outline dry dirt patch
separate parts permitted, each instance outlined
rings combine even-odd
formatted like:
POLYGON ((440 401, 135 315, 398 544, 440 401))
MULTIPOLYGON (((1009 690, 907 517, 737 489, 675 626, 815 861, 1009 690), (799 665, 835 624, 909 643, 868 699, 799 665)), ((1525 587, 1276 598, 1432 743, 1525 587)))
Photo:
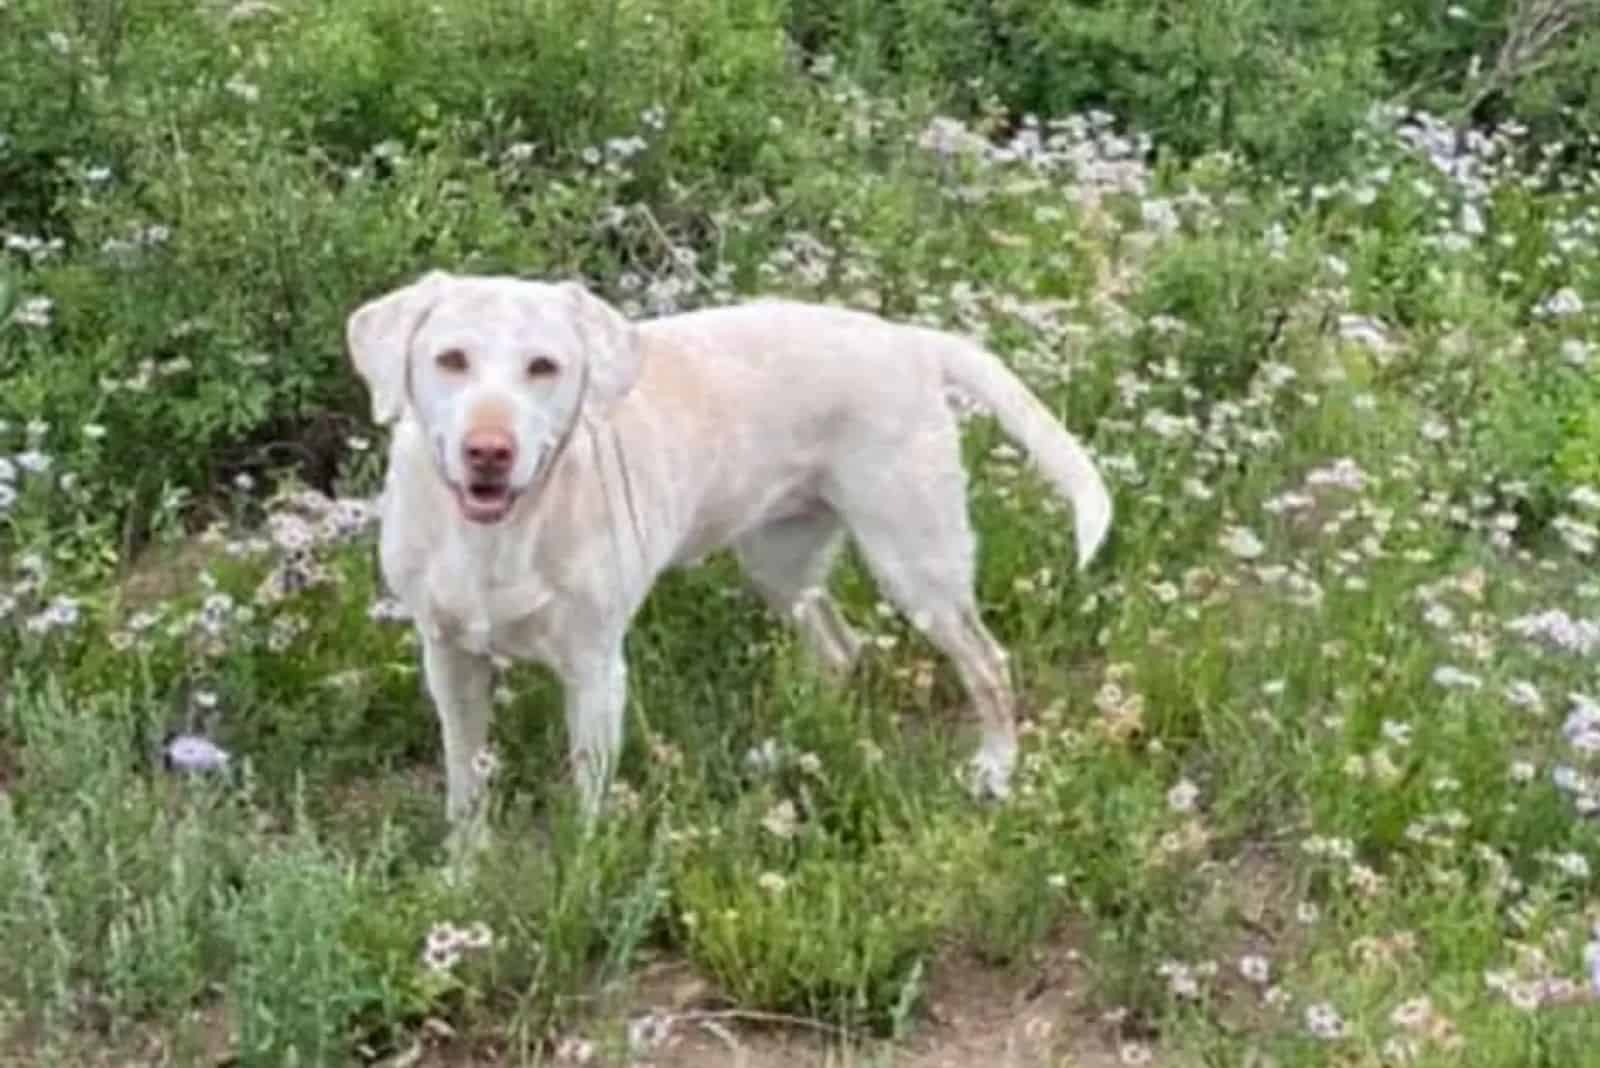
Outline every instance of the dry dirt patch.
MULTIPOLYGON (((1098 1020, 1083 1002, 1086 979, 1069 944, 1064 940, 1042 950, 1026 965, 997 969, 960 952, 946 955, 931 971, 927 1010, 908 1037, 899 1042, 852 1037, 815 1022, 729 1008, 717 998, 714 987, 683 961, 662 962, 642 970, 612 1009, 586 1020, 567 1038, 569 1055, 584 1040, 592 1044, 585 1062, 574 1056, 554 1063, 585 1063, 598 1068, 906 1068, 1108 1068, 1120 1064, 1113 1029, 1098 1020), (628 1021, 650 1016, 661 1022, 659 1043, 629 1056, 622 1051, 628 1021)), ((481 1047, 469 1052, 461 1042, 435 1046, 411 1063, 421 1068, 464 1068, 519 1063, 481 1047)), ((1152 1064, 1178 1064, 1158 1055, 1152 1064)))

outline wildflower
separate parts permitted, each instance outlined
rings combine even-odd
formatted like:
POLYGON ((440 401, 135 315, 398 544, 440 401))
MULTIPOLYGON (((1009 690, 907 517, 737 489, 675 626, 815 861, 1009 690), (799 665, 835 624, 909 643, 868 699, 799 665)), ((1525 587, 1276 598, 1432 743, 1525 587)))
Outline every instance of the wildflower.
POLYGON ((460 959, 460 952, 452 946, 448 948, 437 946, 430 942, 423 951, 422 958, 424 965, 431 971, 435 973, 447 973, 453 969, 460 959))
POLYGON ((1259 557, 1266 547, 1255 534, 1247 528, 1236 526, 1227 527, 1218 542, 1221 546, 1237 558, 1244 560, 1251 560, 1259 557))
POLYGON ((589 1064, 595 1057, 595 1046, 591 1041, 574 1036, 567 1036, 558 1044, 555 1053, 558 1060, 580 1065, 589 1064))
POLYGON ((1416 1038, 1405 1036, 1390 1036, 1380 1048, 1380 1053, 1385 1063, 1402 1064, 1412 1063, 1420 1056, 1422 1047, 1416 1038))
POLYGON ((1175 583, 1165 581, 1150 584, 1149 590, 1157 602, 1164 605, 1170 605, 1176 603, 1181 597, 1181 592, 1175 583))
POLYGON ((750 748, 744 756, 744 764, 747 770, 756 774, 772 774, 782 765, 783 753, 776 739, 768 738, 758 746, 750 748))
POLYGON ((1192 811, 1199 793, 1198 788, 1188 778, 1182 779, 1168 791, 1166 797, 1169 808, 1174 812, 1185 813, 1192 811))
POLYGON ((1307 1007, 1305 1011, 1305 1022, 1308 1032, 1317 1038, 1330 1041, 1342 1038, 1347 1034, 1347 1027, 1343 1019, 1332 1005, 1326 1002, 1320 1002, 1307 1007))
POLYGON ((1238 963, 1238 969, 1240 973, 1247 981, 1264 986, 1270 981, 1270 962, 1264 957, 1259 955, 1252 954, 1241 957, 1238 963))
POLYGON ((1569 851, 1556 854, 1550 858, 1551 862, 1564 874, 1576 879, 1588 879, 1591 870, 1590 865, 1586 857, 1580 853, 1569 851))
POLYGON ((1148 1045, 1134 1041, 1121 1043, 1119 1050, 1119 1059, 1121 1064, 1129 1066, 1139 1066, 1151 1064, 1153 1058, 1153 1053, 1148 1045))
POLYGON ((377 599, 369 606, 367 614, 368 618, 376 622, 402 622, 410 620, 410 612, 401 601, 392 597, 384 596, 377 599))
POLYGON ((1561 515, 1552 520, 1551 525, 1573 552, 1579 555, 1587 555, 1593 552, 1597 539, 1600 539, 1600 529, 1591 524, 1580 521, 1570 516, 1561 515))
MULTIPOLYGON (((1558 608, 1544 612, 1515 618, 1506 624, 1508 630, 1526 639, 1543 641, 1564 652, 1587 656, 1600 649, 1600 622, 1588 619, 1574 619, 1558 608)), ((1515 682, 1515 686, 1524 687, 1524 692, 1537 698, 1537 691, 1530 684, 1515 682)), ((1526 705, 1522 707, 1538 707, 1535 705, 1526 705)))
POLYGON ((446 951, 457 948, 461 943, 462 932, 449 923, 436 923, 430 929, 425 941, 425 948, 429 950, 446 951))
POLYGON ((629 813, 638 811, 641 803, 641 798, 637 791, 626 782, 620 779, 615 779, 609 785, 606 796, 607 802, 614 812, 629 813))
POLYGON ((1581 313, 1584 309, 1584 302, 1577 292, 1570 287, 1563 287, 1542 302, 1534 309, 1535 314, 1556 318, 1567 317, 1581 313))
POLYGON ((1393 348, 1385 328, 1381 322, 1373 318, 1349 314, 1339 316, 1338 329, 1341 338, 1360 344, 1380 354, 1387 353, 1393 348))
POLYGON ((478 950, 489 948, 493 943, 493 933, 487 925, 481 921, 476 921, 466 929, 457 932, 459 944, 465 948, 478 950))
POLYGON ((1386 719, 1381 722, 1380 731, 1384 737, 1396 745, 1404 747, 1409 745, 1412 737, 1412 728, 1409 723, 1386 719))
POLYGON ((1198 820, 1189 819, 1178 830, 1165 832, 1158 841, 1158 846, 1163 853, 1174 854, 1197 852, 1205 848, 1210 839, 1210 834, 1198 820))
POLYGON ((1340 837, 1326 837, 1319 835, 1311 835, 1302 844, 1302 851, 1313 857, 1324 857, 1347 862, 1354 858, 1354 844, 1348 839, 1340 837))
POLYGON ((1436 629, 1445 630, 1451 629, 1455 626, 1456 618, 1455 613, 1446 605, 1436 602, 1428 605, 1424 612, 1424 621, 1436 629))
POLYGON ((1600 702, 1582 693, 1572 692, 1568 696, 1574 707, 1563 724, 1562 733, 1571 745, 1583 752, 1600 751, 1600 702))
POLYGON ((785 877, 775 872, 767 871, 758 877, 757 884, 762 891, 774 896, 781 894, 787 889, 788 883, 785 877))
POLYGON ((51 325, 54 302, 48 297, 31 297, 21 301, 12 312, 11 320, 19 325, 39 329, 46 328, 51 325))
POLYGON ((1517 707, 1527 709, 1538 709, 1542 704, 1542 698, 1537 688, 1534 684, 1526 680, 1514 680, 1505 687, 1503 694, 1506 700, 1511 704, 1517 707))
POLYGON ((178 735, 169 741, 162 751, 163 763, 168 770, 188 773, 221 771, 227 768, 231 759, 228 752, 206 738, 196 735, 178 735))
POLYGON ((1356 863, 1351 865, 1348 874, 1350 883, 1357 893, 1367 897, 1374 897, 1382 890, 1384 883, 1383 877, 1364 864, 1356 863))
POLYGON ((1481 689, 1483 683, 1480 677, 1461 670, 1451 665, 1443 665, 1433 671, 1432 680, 1435 684, 1448 689, 1459 689, 1476 690, 1481 689))
POLYGON ((767 812, 761 821, 763 828, 776 837, 783 839, 790 839, 797 833, 799 821, 796 807, 790 799, 784 799, 767 812))
POLYGON ((629 1053, 636 1058, 663 1045, 671 1036, 674 1020, 671 1015, 652 1011, 630 1020, 627 1025, 626 1040, 629 1053))
POLYGON ((1363 469, 1352 459, 1346 457, 1335 460, 1330 466, 1314 469, 1307 474, 1306 485, 1313 487, 1327 486, 1359 492, 1367 488, 1369 477, 1363 469))
POLYGON ((1392 785, 1401 779, 1402 771, 1390 756, 1385 748, 1377 748, 1368 759, 1368 768, 1374 780, 1381 785, 1392 785))
POLYGON ((229 23, 238 22, 267 15, 277 14, 280 10, 278 6, 266 0, 241 0, 226 11, 225 18, 229 23))
POLYGON ((1199 998, 1200 989, 1195 970, 1185 963, 1174 961, 1166 961, 1158 966, 1157 972, 1167 979, 1169 992, 1175 997, 1186 1000, 1199 998))
POLYGON ((234 75, 224 85, 224 89, 246 103, 256 103, 260 97, 260 91, 259 87, 238 75, 234 75))
POLYGON ((25 625, 30 632, 41 634, 54 630, 73 627, 79 620, 81 616, 80 602, 75 598, 67 596, 58 596, 52 600, 44 610, 29 618, 25 625))
POLYGON ((1176 231, 1180 225, 1180 218, 1169 200, 1158 198, 1151 198, 1141 202, 1141 221, 1146 228, 1161 234, 1169 234, 1176 231))
POLYGON ((1542 990, 1538 984, 1523 981, 1511 983, 1505 991, 1507 998, 1514 1007, 1525 1012, 1532 1012, 1539 1008, 1542 1001, 1542 990))
POLYGON ((1410 998, 1397 1006, 1390 1015, 1390 1021, 1397 1027, 1407 1030, 1418 1030, 1426 1026, 1433 1017, 1431 1002, 1426 995, 1410 998))

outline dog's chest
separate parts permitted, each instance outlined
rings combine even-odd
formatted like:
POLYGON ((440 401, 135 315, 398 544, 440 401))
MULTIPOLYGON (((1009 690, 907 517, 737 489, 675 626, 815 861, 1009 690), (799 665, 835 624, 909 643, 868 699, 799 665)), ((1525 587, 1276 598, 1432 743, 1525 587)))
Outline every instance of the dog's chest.
POLYGON ((498 655, 513 658, 540 658, 548 628, 548 609, 556 594, 538 575, 502 576, 458 564, 447 557, 436 559, 428 569, 422 584, 423 620, 435 635, 478 655, 498 655))

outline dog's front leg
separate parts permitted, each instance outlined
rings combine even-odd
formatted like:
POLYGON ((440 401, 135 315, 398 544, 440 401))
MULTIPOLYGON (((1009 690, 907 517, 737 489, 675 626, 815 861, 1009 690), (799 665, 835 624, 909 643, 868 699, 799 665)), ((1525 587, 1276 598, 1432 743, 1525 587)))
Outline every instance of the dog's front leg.
POLYGON ((483 777, 474 765, 474 759, 486 749, 491 707, 492 663, 488 657, 466 651, 442 639, 423 634, 423 657, 426 682, 440 722, 447 782, 447 814, 454 831, 459 832, 474 813, 483 777))
POLYGON ((583 819, 590 824, 598 814, 621 748, 623 720, 626 702, 626 665, 621 643, 616 641, 601 652, 591 653, 576 660, 562 671, 570 757, 577 782, 583 819))

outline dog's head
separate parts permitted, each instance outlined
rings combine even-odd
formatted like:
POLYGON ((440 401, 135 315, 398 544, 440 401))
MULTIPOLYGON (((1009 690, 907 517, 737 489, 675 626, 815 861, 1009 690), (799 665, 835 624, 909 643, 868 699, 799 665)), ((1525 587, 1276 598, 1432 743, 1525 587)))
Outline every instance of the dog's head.
POLYGON ((364 304, 348 318, 346 333, 351 360, 370 391, 374 421, 389 424, 409 410, 425 432, 437 468, 454 493, 463 518, 479 523, 495 523, 507 517, 520 494, 531 486, 582 412, 601 414, 629 391, 639 373, 640 352, 636 329, 623 315, 576 283, 545 284, 507 277, 468 277, 431 271, 414 283, 364 304))

